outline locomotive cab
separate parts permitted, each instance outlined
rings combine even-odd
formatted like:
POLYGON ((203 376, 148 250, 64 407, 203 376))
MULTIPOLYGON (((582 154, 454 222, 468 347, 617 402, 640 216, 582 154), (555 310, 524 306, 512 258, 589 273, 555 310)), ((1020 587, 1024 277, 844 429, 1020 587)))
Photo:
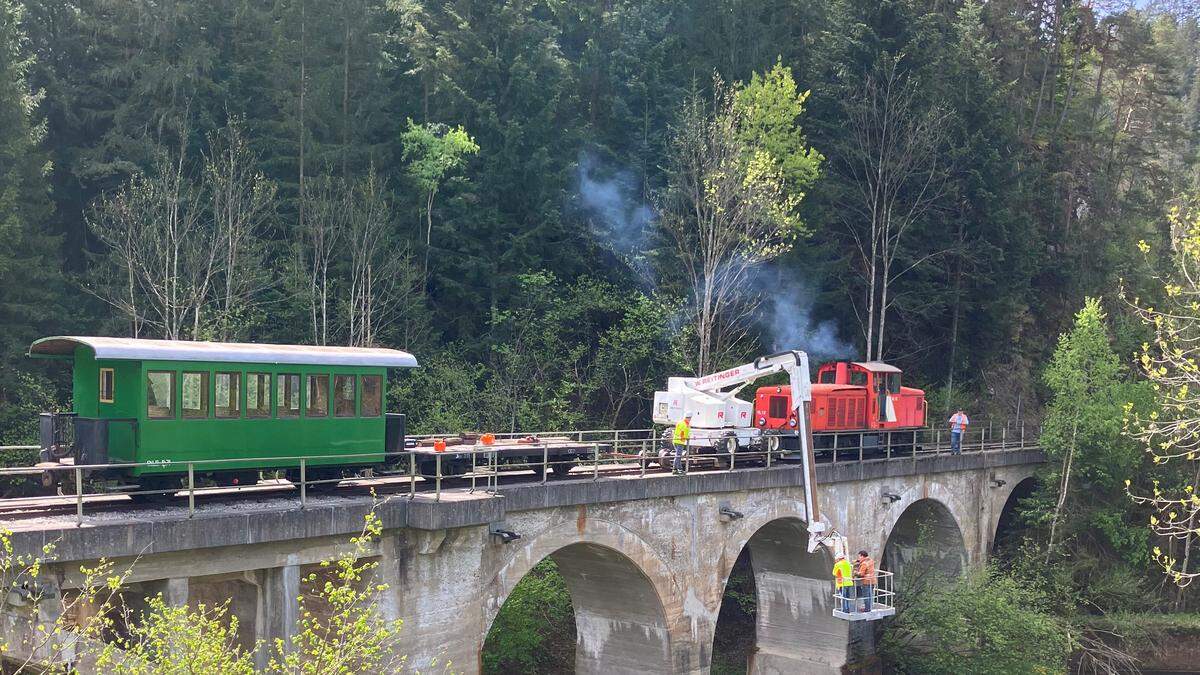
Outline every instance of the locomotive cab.
MULTIPOLYGON (((880 362, 830 362, 819 367, 813 387, 810 411, 811 428, 814 433, 914 429, 925 426, 926 408, 923 390, 902 386, 902 371, 894 366, 880 362)), ((755 425, 765 433, 786 433, 797 428, 795 414, 792 409, 790 386, 760 387, 755 396, 755 425)))

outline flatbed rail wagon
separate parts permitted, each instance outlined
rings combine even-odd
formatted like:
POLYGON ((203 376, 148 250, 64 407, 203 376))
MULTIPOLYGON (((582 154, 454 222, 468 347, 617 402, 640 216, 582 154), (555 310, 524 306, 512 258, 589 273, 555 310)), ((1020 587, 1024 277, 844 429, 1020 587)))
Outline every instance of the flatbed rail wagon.
POLYGON ((410 449, 417 474, 430 477, 439 475, 443 477, 462 476, 472 471, 484 468, 498 471, 541 470, 546 465, 556 476, 566 475, 579 461, 591 459, 612 452, 612 446, 604 443, 584 442, 560 436, 527 436, 522 438, 489 440, 486 444, 481 438, 467 439, 460 437, 425 439, 410 449))

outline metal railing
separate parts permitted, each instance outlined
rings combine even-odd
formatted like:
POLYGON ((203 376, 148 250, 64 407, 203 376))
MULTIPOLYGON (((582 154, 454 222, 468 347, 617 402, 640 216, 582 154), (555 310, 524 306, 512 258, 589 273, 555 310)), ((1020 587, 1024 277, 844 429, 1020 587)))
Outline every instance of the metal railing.
MULTIPOLYGON (((427 494, 439 502, 445 489, 497 494, 501 475, 532 471, 532 479, 544 485, 553 476, 560 480, 597 480, 602 476, 639 476, 673 467, 674 451, 655 429, 496 433, 493 445, 480 441, 452 446, 442 453, 424 446, 397 451, 350 454, 227 458, 164 463, 149 462, 0 468, 0 476, 42 477, 44 472, 70 474, 50 482, 70 488, 70 494, 59 493, 74 505, 77 522, 82 525, 85 503, 122 493, 137 499, 167 499, 186 490, 189 516, 195 515, 197 494, 237 491, 267 491, 273 488, 297 490, 300 508, 307 508, 309 493, 335 487, 343 481, 394 481, 385 485, 406 487, 410 500, 427 494), (123 469, 175 467, 174 471, 148 474, 151 481, 166 478, 179 484, 147 488, 145 479, 136 490, 108 490, 87 480, 97 474, 123 469), (245 467, 249 464, 268 467, 254 484, 208 486, 199 482, 205 473, 259 473, 261 469, 245 467), (360 475, 346 476, 339 465, 348 465, 367 468, 360 475), (515 450, 510 442, 523 439, 528 441, 515 450)), ((872 433, 829 432, 814 434, 817 463, 896 461, 952 453, 949 434, 944 428, 872 433)), ((710 448, 686 447, 681 463, 684 474, 699 470, 735 470, 753 466, 769 468, 782 461, 793 465, 800 459, 799 453, 763 444, 716 453, 710 448)), ((959 445, 962 453, 1035 449, 1040 429, 1033 425, 986 424, 969 427, 959 445)), ((33 506, 47 497, 0 498, 0 507, 33 506)), ((455 438, 447 435, 414 435, 407 438, 417 442, 439 438, 455 438)), ((5 446, 12 449, 37 449, 37 446, 5 446)))
POLYGON ((878 570, 875 574, 876 579, 874 584, 866 583, 862 578, 856 578, 851 586, 837 587, 834 581, 832 595, 834 617, 852 621, 877 619, 895 614, 894 572, 878 570))

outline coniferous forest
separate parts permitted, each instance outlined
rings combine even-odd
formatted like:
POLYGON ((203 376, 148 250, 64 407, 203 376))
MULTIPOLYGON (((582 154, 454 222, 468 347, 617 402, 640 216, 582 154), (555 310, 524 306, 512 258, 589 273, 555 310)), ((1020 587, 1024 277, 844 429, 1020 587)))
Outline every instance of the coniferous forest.
MULTIPOLYGON (((935 424, 960 405, 978 420, 1042 419, 1046 467, 1021 503, 1019 525, 989 569, 918 592, 880 641, 881 654, 907 672, 1127 672, 1140 657, 1194 640, 1196 595, 1182 589, 1198 574, 1191 546, 1200 541, 1197 359, 1200 340, 1200 7, 1188 0, 148 0, 0 0, 0 446, 35 441, 38 412, 71 406, 67 369, 23 356, 31 340, 53 334, 399 347, 415 353, 423 367, 393 377, 387 399, 415 432, 649 427, 650 399, 671 375, 706 373, 782 349, 803 348, 815 358, 884 360, 904 369, 905 384, 925 388, 935 424)), ((571 604, 552 562, 544 562, 512 595, 481 661, 490 672, 560 672, 573 662, 571 604)), ((754 589, 743 568, 728 585, 714 665, 737 672, 753 639, 754 589)), ((3 455, 0 464, 28 464, 30 455, 3 455)))
MULTIPOLYGON (((28 440, 33 412, 65 402, 61 370, 42 371, 22 357, 32 338, 60 333, 398 346, 418 354, 426 368, 394 385, 415 429, 644 426, 648 398, 667 375, 729 365, 777 348, 804 347, 818 357, 881 358, 898 364, 944 408, 953 400, 994 418, 1037 406, 1039 369, 1086 294, 1114 301, 1121 281, 1136 295, 1146 276, 1136 242, 1165 240, 1165 212, 1195 185, 1200 99, 1195 8, 1098 1, 924 2, 661 0, 596 3, 392 0, 143 2, 4 0, 0 14, 0 402, 0 440, 28 440), (687 238, 690 187, 722 169, 693 162, 697 145, 739 144, 776 159, 755 199, 784 206, 715 244, 687 238), (736 129, 692 133, 726 109, 740 111, 736 129), (745 264, 721 269, 722 255, 745 264)), ((1121 333, 1123 354, 1141 338, 1121 333)))

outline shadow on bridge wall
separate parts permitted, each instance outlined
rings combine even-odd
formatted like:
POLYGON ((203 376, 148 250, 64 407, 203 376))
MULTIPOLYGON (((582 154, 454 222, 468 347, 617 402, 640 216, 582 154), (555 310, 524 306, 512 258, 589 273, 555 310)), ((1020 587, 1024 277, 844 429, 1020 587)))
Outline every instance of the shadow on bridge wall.
POLYGON ((989 554, 995 555, 997 550, 1006 546, 1019 544, 1020 532, 1023 528, 1017 511, 1020 501, 1032 495, 1038 484, 1036 476, 1031 476, 1022 480, 1013 487, 1000 511, 995 530, 989 544, 989 554))
POLYGON ((909 505, 898 519, 887 539, 882 556, 882 567, 893 572, 895 587, 900 598, 925 584, 956 576, 964 570, 968 561, 968 553, 961 528, 949 508, 939 500, 925 497, 909 505))
MULTIPOLYGON (((731 645, 731 653, 746 653, 748 673, 821 672, 837 673, 846 656, 848 624, 832 617, 831 581, 832 558, 823 548, 811 554, 806 551, 808 535, 805 523, 798 518, 780 518, 767 523, 754 532, 745 545, 740 560, 746 562, 751 579, 755 604, 753 645, 731 645)), ((736 629, 718 620, 715 632, 736 629)), ((738 602, 727 593, 721 603, 738 602)), ((724 581, 726 590, 733 570, 728 570, 724 581)), ((726 611, 721 615, 727 618, 733 613, 726 611)))
POLYGON ((542 560, 548 557, 554 561, 570 593, 576 628, 575 672, 600 673, 671 672, 671 641, 667 614, 659 590, 644 567, 657 579, 670 581, 671 577, 664 563, 644 542, 611 524, 591 518, 588 524, 562 532, 552 529, 538 535, 503 564, 487 593, 484 635, 488 634, 497 615, 517 584, 542 560))

